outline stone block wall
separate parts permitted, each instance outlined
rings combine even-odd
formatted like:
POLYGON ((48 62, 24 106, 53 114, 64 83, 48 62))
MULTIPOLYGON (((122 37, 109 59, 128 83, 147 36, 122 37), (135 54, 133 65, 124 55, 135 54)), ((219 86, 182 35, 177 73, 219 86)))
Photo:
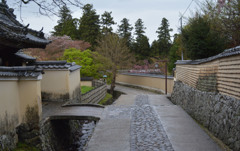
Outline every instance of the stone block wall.
POLYGON ((205 127, 209 129, 215 136, 223 141, 228 146, 235 151, 239 151, 240 149, 240 100, 229 96, 214 92, 209 92, 197 90, 197 89, 189 86, 177 80, 174 84, 174 88, 171 97, 171 101, 175 104, 179 105, 201 124, 205 127))
POLYGON ((49 119, 41 123, 41 131, 42 151, 52 151, 73 150, 86 150, 87 143, 90 139, 95 127, 97 120, 97 119, 93 120, 83 119, 72 119, 72 117, 69 117, 69 119, 57 119, 51 120, 49 119))
POLYGON ((103 99, 106 95, 107 91, 107 87, 106 83, 105 83, 101 81, 94 81, 93 83, 93 87, 97 87, 96 88, 86 93, 81 96, 81 103, 87 103, 96 104, 103 99))

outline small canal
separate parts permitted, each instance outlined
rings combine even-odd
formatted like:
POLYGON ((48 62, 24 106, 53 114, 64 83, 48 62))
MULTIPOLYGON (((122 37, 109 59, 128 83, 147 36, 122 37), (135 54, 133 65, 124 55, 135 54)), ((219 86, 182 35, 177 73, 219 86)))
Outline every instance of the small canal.
MULTIPOLYGON (((62 117, 58 118, 54 117, 49 119, 45 121, 42 127, 42 133, 41 131, 42 136, 43 150, 46 151, 84 151, 87 149, 87 145, 92 136, 97 123, 99 119, 98 118, 90 117, 78 117, 76 120, 76 117, 70 117, 66 118, 62 117)), ((115 91, 113 97, 113 98, 108 101, 103 105, 110 105, 116 100, 124 93, 117 91, 115 91)))
POLYGON ((55 150, 60 151, 83 151, 86 149, 87 145, 87 143, 90 139, 93 133, 94 129, 96 125, 96 122, 91 120, 55 120, 51 121, 52 126, 54 135, 56 139, 55 140, 56 143, 54 145, 55 150))

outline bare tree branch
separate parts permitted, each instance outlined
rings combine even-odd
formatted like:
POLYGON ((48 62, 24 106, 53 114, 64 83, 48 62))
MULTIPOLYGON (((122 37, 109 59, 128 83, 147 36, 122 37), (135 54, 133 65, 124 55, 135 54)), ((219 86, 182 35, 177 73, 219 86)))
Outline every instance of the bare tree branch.
MULTIPOLYGON (((54 15, 58 16, 58 11, 64 6, 68 6, 68 7, 72 6, 82 8, 82 2, 81 4, 80 0, 16 0, 14 4, 18 6, 20 9, 20 11, 24 10, 22 9, 23 5, 29 5, 30 3, 35 4, 39 7, 39 11, 38 9, 39 14, 46 16, 49 16, 47 17, 54 15)), ((21 12, 20 13, 21 15, 21 12)))

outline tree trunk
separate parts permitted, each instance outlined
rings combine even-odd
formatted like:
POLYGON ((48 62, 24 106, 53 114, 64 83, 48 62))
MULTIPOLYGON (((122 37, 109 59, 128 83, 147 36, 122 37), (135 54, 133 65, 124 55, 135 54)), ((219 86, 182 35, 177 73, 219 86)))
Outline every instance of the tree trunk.
POLYGON ((113 69, 113 76, 110 89, 110 93, 112 96, 114 91, 116 80, 116 71, 117 73, 116 69, 113 69))

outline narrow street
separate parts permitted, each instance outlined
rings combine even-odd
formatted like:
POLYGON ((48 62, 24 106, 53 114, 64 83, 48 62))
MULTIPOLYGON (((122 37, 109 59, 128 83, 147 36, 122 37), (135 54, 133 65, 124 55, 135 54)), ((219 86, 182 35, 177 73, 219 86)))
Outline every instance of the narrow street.
POLYGON ((92 137, 88 144, 87 151, 160 151, 220 151, 222 150, 200 127, 180 106, 172 104, 165 95, 160 95, 150 92, 117 85, 116 90, 126 93, 126 95, 121 95, 118 100, 115 101, 113 105, 106 106, 102 114, 102 116, 96 127, 92 137))

